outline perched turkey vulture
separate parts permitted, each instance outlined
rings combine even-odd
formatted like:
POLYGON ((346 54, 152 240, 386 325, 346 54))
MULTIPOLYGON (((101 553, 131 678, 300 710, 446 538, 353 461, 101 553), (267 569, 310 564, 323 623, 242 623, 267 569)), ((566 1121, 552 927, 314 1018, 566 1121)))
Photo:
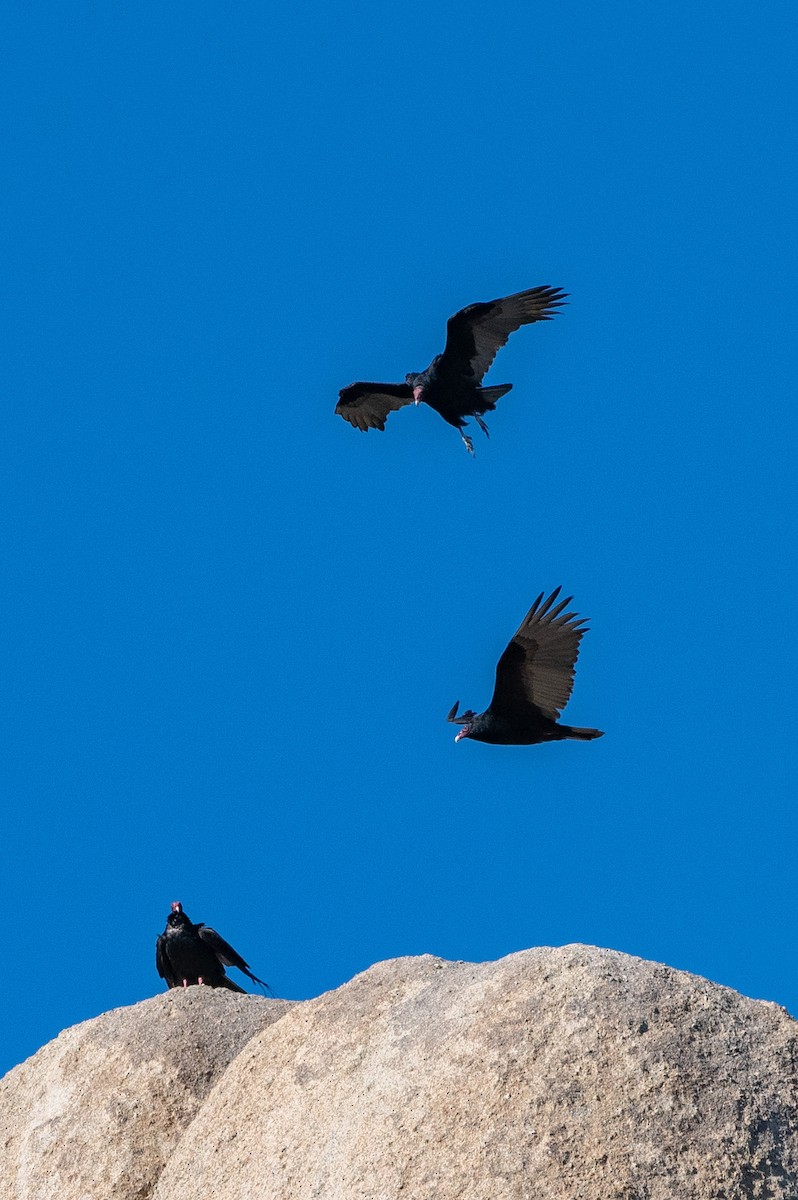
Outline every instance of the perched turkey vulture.
POLYGON ((224 966, 235 966, 252 980, 270 991, 269 985, 253 974, 244 960, 216 931, 203 923, 193 924, 184 912, 180 902, 173 902, 164 932, 156 940, 156 965, 158 973, 167 983, 168 988, 198 984, 203 984, 214 988, 220 987, 243 994, 245 990, 226 975, 224 966))
POLYGON ((573 599, 568 597, 552 607, 560 592, 559 586, 543 603, 544 592, 537 598, 498 662, 494 692, 489 708, 479 715, 470 710, 457 717, 458 700, 449 713, 446 720, 463 726, 454 741, 469 738, 493 744, 531 744, 564 739, 591 740, 604 735, 601 730, 556 724, 558 719, 571 694, 580 639, 585 631, 585 620, 572 612, 562 612, 573 599))
POLYGON ((357 382, 341 390, 335 412, 364 432, 371 428, 383 430, 389 413, 411 403, 424 401, 460 432, 467 450, 473 454, 473 440, 463 432, 467 418, 473 416, 486 435, 489 431, 481 415, 494 409, 498 399, 511 389, 512 383, 482 388, 481 382, 500 348, 505 345, 510 335, 523 325, 552 318, 563 305, 567 294, 560 288, 541 286, 488 302, 471 304, 448 319, 446 346, 424 372, 407 374, 404 384, 357 382))

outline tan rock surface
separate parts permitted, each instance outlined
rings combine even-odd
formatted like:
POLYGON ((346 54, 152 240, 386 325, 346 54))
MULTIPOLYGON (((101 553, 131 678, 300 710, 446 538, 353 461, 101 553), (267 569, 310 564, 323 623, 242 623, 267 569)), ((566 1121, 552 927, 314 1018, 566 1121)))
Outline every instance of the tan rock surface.
POLYGON ((153 1194, 159 1200, 278 1200, 750 1200, 798 1200, 797 1025, 783 1010, 672 969, 610 951, 573 946, 525 951, 494 963, 471 965, 426 957, 381 963, 334 992, 297 1007, 247 1045, 215 1087, 165 1169, 153 1194))
POLYGON ((251 1037, 285 1014, 290 1007, 283 1002, 207 988, 177 989, 131 1007, 117 1009, 67 1030, 0 1081, 0 1197, 4 1200, 141 1200, 149 1196, 164 1164, 217 1078, 251 1037))

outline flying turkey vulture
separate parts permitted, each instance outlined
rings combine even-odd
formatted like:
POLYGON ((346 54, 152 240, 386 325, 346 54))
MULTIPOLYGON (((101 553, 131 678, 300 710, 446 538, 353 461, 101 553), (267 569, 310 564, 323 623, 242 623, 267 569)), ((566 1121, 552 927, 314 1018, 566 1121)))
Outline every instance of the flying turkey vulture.
POLYGON ((560 288, 541 286, 488 302, 471 304, 448 319, 446 346, 424 372, 407 374, 404 384, 357 382, 341 390, 335 412, 364 432, 373 427, 382 431, 389 413, 411 403, 425 402, 450 424, 461 431, 461 437, 468 451, 473 454, 473 440, 463 432, 467 418, 473 416, 486 435, 489 431, 481 415, 495 409, 496 401, 511 389, 511 383, 482 388, 481 382, 500 348, 505 345, 510 335, 523 325, 552 318, 563 305, 567 294, 560 288))
POLYGON ((558 719, 571 694, 580 639, 585 631, 585 620, 572 612, 562 612, 573 599, 568 597, 552 607, 560 592, 560 586, 544 601, 541 592, 498 662, 494 692, 489 708, 479 715, 470 710, 457 717, 458 700, 449 713, 446 720, 463 726, 454 741, 469 738, 493 744, 531 744, 564 739, 591 740, 604 735, 601 730, 556 724, 558 719))
POLYGON ((214 988, 220 987, 243 994, 245 990, 226 975, 224 966, 235 966, 256 983, 271 991, 270 986, 253 974, 244 960, 216 931, 203 923, 193 924, 184 912, 180 902, 173 902, 164 932, 156 940, 156 965, 158 973, 167 983, 168 988, 198 984, 203 984, 214 988))

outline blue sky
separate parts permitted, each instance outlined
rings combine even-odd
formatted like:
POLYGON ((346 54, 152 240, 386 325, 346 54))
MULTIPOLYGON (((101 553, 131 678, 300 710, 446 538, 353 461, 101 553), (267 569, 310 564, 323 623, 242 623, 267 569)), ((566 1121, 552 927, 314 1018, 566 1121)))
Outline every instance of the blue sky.
POLYGON ((314 3, 274 12, 259 4, 125 7, 32 0, 11 13, 3 84, 12 171, 1 209, 8 298, 2 488, 2 902, 9 952, 1 1069, 21 1060, 67 1025, 159 992, 152 951, 173 899, 218 928, 283 997, 315 996, 382 958, 423 952, 479 961, 534 945, 584 941, 667 962, 798 1011, 795 959, 794 437, 795 429, 795 21, 791 4, 556 6, 511 2, 500 14, 434 1, 397 7, 314 3), (424 406, 392 415, 385 433, 360 434, 332 414, 339 388, 357 379, 400 380, 442 349, 446 317, 464 305, 544 283, 567 288, 572 302, 556 321, 519 331, 501 353, 487 382, 513 382, 470 460, 454 431, 424 406), (590 623, 566 720, 607 730, 601 742, 510 749, 454 742, 448 707, 487 705, 496 660, 536 593, 562 583, 590 623))

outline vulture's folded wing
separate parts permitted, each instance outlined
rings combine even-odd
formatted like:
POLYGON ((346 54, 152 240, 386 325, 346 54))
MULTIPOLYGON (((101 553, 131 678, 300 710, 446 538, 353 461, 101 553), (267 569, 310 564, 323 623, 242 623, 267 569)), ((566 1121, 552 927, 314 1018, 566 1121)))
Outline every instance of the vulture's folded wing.
POLYGON ((239 969, 251 979, 268 989, 269 985, 252 973, 247 962, 212 928, 203 923, 196 926, 199 936, 214 952, 221 963, 226 966, 233 966, 239 969))
POLYGON ((160 934, 156 941, 156 968, 159 976, 165 980, 169 988, 177 987, 179 983, 175 976, 168 958, 166 950, 166 938, 160 934))

